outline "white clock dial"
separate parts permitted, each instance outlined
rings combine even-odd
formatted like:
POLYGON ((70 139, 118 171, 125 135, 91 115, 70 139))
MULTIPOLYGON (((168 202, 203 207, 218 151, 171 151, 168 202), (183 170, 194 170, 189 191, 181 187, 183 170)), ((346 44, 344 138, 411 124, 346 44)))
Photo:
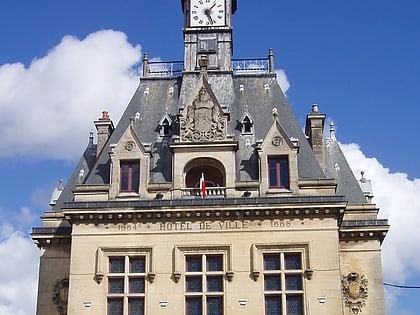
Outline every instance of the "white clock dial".
POLYGON ((201 27, 224 26, 225 24, 225 0, 191 0, 190 15, 190 26, 195 27, 201 27))

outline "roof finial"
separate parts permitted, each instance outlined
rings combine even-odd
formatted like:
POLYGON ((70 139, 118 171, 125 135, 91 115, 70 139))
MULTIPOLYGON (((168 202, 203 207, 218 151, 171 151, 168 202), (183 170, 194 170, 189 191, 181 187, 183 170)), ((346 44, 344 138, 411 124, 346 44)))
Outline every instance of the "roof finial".
POLYGON ((278 112, 277 108, 273 108, 272 111, 272 113, 274 121, 276 121, 278 117, 278 112))
POLYGON ((362 183, 366 183, 366 178, 364 177, 365 173, 362 169, 361 173, 361 177, 360 182, 362 183))
POLYGON ((83 183, 84 175, 85 172, 83 168, 81 169, 80 170, 78 176, 79 176, 79 180, 78 183, 81 184, 83 183))
POLYGON ((330 125, 330 139, 335 140, 336 140, 335 131, 335 126, 333 122, 331 120, 330 125))

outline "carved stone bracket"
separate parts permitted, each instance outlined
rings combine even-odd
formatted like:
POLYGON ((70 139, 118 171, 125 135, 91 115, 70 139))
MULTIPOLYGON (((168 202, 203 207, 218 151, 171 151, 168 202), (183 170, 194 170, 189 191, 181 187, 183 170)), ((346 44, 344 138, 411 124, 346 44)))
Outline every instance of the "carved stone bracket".
POLYGON ((366 301, 368 297, 368 280, 364 278, 364 275, 359 274, 355 272, 352 272, 345 276, 342 277, 342 291, 344 303, 349 309, 352 313, 357 314, 362 311, 362 308, 366 306, 366 301))

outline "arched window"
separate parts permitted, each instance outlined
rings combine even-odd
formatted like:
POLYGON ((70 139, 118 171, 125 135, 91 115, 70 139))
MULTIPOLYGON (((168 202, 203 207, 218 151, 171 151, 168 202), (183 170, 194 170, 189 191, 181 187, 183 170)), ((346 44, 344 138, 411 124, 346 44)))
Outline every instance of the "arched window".
POLYGON ((206 188, 206 197, 224 197, 226 181, 225 176, 225 169, 223 165, 217 160, 209 158, 198 158, 191 161, 186 165, 184 173, 185 177, 185 181, 186 195, 197 196, 201 196, 200 189, 200 181, 203 176, 206 188))

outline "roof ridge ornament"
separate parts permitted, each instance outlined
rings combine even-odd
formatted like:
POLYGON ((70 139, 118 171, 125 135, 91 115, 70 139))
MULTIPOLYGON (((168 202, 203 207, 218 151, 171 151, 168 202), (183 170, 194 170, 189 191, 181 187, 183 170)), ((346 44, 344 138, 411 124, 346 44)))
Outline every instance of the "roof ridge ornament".
POLYGON ((276 121, 278 120, 278 116, 279 116, 277 108, 273 108, 272 110, 273 120, 276 121))
POLYGON ((335 130, 335 126, 332 120, 330 123, 330 139, 332 140, 336 140, 335 130))

